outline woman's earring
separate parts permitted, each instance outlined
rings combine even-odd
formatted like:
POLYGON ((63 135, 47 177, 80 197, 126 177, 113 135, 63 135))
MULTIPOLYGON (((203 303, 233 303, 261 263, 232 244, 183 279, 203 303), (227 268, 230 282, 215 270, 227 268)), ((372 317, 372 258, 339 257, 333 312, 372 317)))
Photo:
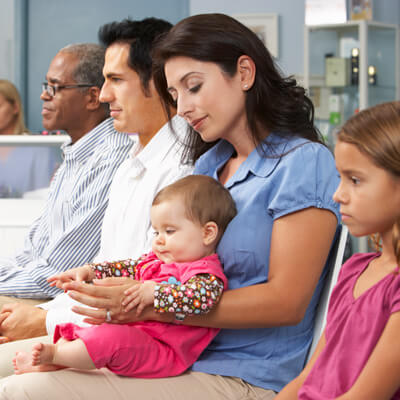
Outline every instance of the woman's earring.
POLYGON ((243 87, 244 90, 247 90, 248 89, 248 85, 246 83, 243 87))

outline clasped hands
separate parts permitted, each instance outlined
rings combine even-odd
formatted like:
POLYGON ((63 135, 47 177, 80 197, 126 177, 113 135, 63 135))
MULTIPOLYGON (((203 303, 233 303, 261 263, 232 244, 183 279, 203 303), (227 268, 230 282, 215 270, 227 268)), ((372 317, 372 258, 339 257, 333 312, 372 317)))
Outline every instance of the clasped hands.
POLYGON ((82 306, 72 306, 73 311, 86 317, 84 321, 91 324, 103 324, 106 320, 107 314, 112 318, 106 322, 119 323, 124 323, 133 322, 145 319, 146 310, 150 309, 152 312, 152 307, 154 300, 154 288, 156 283, 152 281, 139 282, 130 278, 120 278, 115 277, 100 279, 95 279, 95 274, 90 265, 85 265, 80 267, 71 269, 60 274, 48 278, 48 281, 51 286, 55 286, 65 291, 73 299, 83 304, 94 308, 89 308, 82 306))

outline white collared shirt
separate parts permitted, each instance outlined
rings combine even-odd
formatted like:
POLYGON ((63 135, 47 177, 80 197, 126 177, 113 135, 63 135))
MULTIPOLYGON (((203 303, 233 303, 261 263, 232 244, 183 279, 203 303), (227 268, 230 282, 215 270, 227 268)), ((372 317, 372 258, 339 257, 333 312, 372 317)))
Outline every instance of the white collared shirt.
MULTIPOLYGON (((136 258, 151 250, 150 210, 153 199, 160 189, 193 172, 193 167, 181 164, 182 147, 167 123, 161 129, 143 149, 138 140, 130 152, 130 156, 121 165, 118 170, 111 186, 109 204, 103 222, 100 251, 94 260, 99 261, 114 261, 129 258, 136 258)), ((172 119, 176 132, 181 134, 186 132, 187 123, 178 116, 172 119)))
MULTIPOLYGON (((194 167, 181 164, 183 147, 181 143, 187 131, 187 124, 180 116, 175 116, 172 121, 176 135, 172 132, 168 123, 163 126, 160 130, 143 149, 138 140, 131 150, 129 158, 121 164, 111 185, 108 207, 103 222, 100 251, 94 260, 98 262, 105 261, 115 261, 127 258, 136 258, 150 250, 152 235, 150 220, 150 210, 153 199, 157 192, 169 184, 192 173, 194 167)), ((41 307, 49 310, 46 323, 49 334, 53 334, 56 323, 73 322, 83 326, 82 317, 69 310, 73 301, 66 295, 60 295, 53 301, 41 307)))

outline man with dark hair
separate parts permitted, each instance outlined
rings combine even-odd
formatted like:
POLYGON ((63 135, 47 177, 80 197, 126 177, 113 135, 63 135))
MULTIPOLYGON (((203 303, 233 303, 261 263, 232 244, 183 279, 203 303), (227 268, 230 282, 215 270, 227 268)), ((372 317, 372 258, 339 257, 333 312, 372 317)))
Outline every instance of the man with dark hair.
MULTIPOLYGON (((100 261, 139 256, 151 248, 152 234, 148 215, 153 197, 161 188, 192 172, 192 167, 181 165, 182 142, 186 133, 187 124, 182 118, 175 116, 169 121, 153 82, 151 52, 158 38, 172 27, 170 23, 154 18, 148 18, 141 21, 124 20, 105 25, 99 30, 99 39, 107 47, 103 72, 105 80, 100 97, 101 101, 109 103, 111 115, 113 116, 115 128, 120 131, 136 132, 139 140, 132 149, 129 157, 120 167, 113 182, 109 204, 104 221, 100 253, 96 258, 100 261)), ((170 111, 175 115, 175 110, 170 111)))
MULTIPOLYGON (((99 39, 106 48, 105 61, 103 72, 105 80, 100 96, 100 100, 109 104, 110 113, 114 120, 114 127, 119 131, 137 133, 137 140, 131 150, 128 158, 120 165, 111 185, 109 200, 102 227, 100 251, 95 259, 96 262, 129 258, 136 258, 151 249, 152 234, 149 213, 153 198, 159 189, 192 172, 192 166, 181 164, 182 145, 187 129, 187 124, 182 118, 175 116, 169 121, 153 82, 151 51, 159 36, 168 31, 172 25, 165 21, 153 18, 148 18, 141 21, 124 20, 105 25, 99 30, 99 39)), ((51 302, 41 305, 40 314, 36 319, 37 323, 33 323, 22 332, 15 333, 18 329, 16 323, 9 333, 13 340, 28 338, 53 333, 56 323, 73 322, 83 326, 82 317, 71 311, 72 300, 66 294, 61 294, 51 302)), ((50 341, 42 337, 0 346, 0 375, 5 376, 13 370, 4 363, 9 363, 16 350, 23 349, 30 350, 31 344, 38 341, 50 341)), ((175 115, 175 110, 170 110, 171 115, 175 115)), ((28 305, 24 311, 28 313, 28 305)))

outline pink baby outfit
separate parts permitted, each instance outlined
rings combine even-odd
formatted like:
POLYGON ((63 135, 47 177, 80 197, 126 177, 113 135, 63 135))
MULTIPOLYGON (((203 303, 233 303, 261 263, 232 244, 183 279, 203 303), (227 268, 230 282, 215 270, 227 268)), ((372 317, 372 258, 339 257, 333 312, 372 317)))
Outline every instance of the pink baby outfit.
MULTIPOLYGON (((400 311, 400 274, 390 273, 356 299, 353 294, 356 281, 372 260, 380 255, 380 253, 355 254, 343 265, 338 282, 334 289, 330 300, 325 333, 326 339, 326 345, 314 365, 298 394, 299 400, 323 400, 334 399, 350 390, 360 374, 379 339, 391 314, 400 311)), ((397 391, 391 400, 400 400, 400 390, 397 391)))
MULTIPOLYGON (((120 325, 116 324, 104 324, 87 328, 83 328, 70 323, 57 325, 54 337, 54 343, 61 337, 70 340, 79 338, 84 342, 90 356, 97 368, 106 367, 116 374, 133 377, 150 378, 158 378, 179 375, 192 365, 219 331, 219 329, 170 324, 151 321, 146 321, 120 325)), ((194 276, 200 274, 210 274, 214 275, 222 280, 226 289, 227 281, 217 255, 215 254, 190 263, 178 263, 166 264, 155 257, 154 253, 150 253, 139 265, 135 276, 135 280, 151 280, 161 283, 176 282, 185 283, 194 276)), ((198 295, 194 289, 194 295, 198 295)))

